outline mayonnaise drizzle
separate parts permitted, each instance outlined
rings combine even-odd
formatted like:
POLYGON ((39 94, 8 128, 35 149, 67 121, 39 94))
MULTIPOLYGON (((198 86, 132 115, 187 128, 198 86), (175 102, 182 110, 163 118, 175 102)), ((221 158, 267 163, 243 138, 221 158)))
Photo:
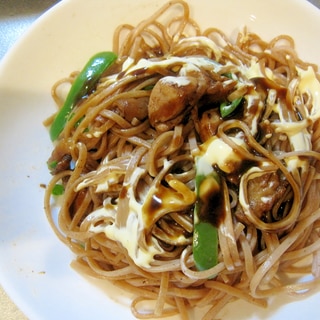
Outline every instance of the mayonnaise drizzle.
MULTIPOLYGON (((107 199, 103 207, 92 212, 87 219, 95 221, 100 218, 107 223, 97 224, 93 223, 88 230, 95 233, 103 232, 110 239, 120 242, 137 265, 148 269, 154 260, 154 255, 160 255, 164 252, 155 238, 151 237, 151 242, 141 239, 143 232, 147 226, 146 212, 143 203, 136 201, 133 186, 144 170, 136 167, 127 186, 129 202, 129 212, 125 226, 118 226, 115 218, 118 213, 118 204, 107 199)), ((289 122, 285 120, 279 103, 275 102, 273 108, 274 112, 278 113, 280 120, 274 124, 279 132, 287 133, 294 150, 311 150, 311 136, 305 128, 320 117, 320 84, 312 68, 310 67, 306 70, 296 68, 300 79, 297 89, 300 95, 307 94, 312 100, 312 110, 306 110, 307 118, 301 121, 289 122)), ((181 65, 179 76, 187 75, 189 71, 202 69, 218 73, 222 67, 219 63, 208 58, 195 56, 183 57, 172 57, 165 59, 141 59, 135 64, 130 57, 124 63, 121 70, 124 75, 133 75, 135 71, 143 69, 150 71, 154 68, 169 68, 181 65)), ((224 172, 231 173, 234 169, 243 159, 236 154, 232 148, 221 139, 215 136, 200 147, 200 154, 197 154, 202 175, 212 171, 212 165, 216 165, 224 172)), ((247 79, 267 76, 271 80, 273 80, 271 70, 266 69, 266 74, 261 73, 259 64, 253 60, 250 67, 239 67, 247 79)), ((118 183, 122 176, 120 172, 108 176, 96 186, 98 191, 106 191, 111 184, 118 183)), ((288 160, 289 169, 304 166, 304 162, 294 157, 288 160)), ((187 78, 174 79, 170 77, 166 81, 173 81, 180 85, 186 85, 187 78)), ((238 145, 245 148, 245 143, 243 139, 234 137, 229 137, 238 145)), ((88 179, 79 185, 78 189, 86 187, 92 183, 94 179, 88 179)), ((144 197, 150 200, 154 195, 155 191, 152 187, 144 197)), ((219 58, 219 47, 206 43, 215 53, 219 58)), ((107 81, 111 83, 116 81, 117 77, 113 75, 107 81)), ((253 130, 257 130, 257 115, 254 119, 253 130)), ((240 192, 240 200, 244 206, 243 196, 240 192)), ((248 96, 248 103, 255 98, 248 96)), ((197 42, 205 40, 197 38, 197 42)))
POLYGON ((313 122, 320 118, 320 83, 316 77, 315 73, 312 67, 310 65, 307 70, 303 70, 299 68, 297 68, 298 74, 300 78, 299 84, 298 85, 298 89, 301 95, 305 93, 311 96, 312 98, 312 108, 309 113, 309 117, 313 122))
MULTIPOLYGON (((309 109, 305 108, 305 113, 306 117, 300 121, 295 120, 290 121, 285 118, 281 104, 279 101, 274 101, 273 110, 275 112, 279 115, 279 121, 275 121, 271 124, 275 127, 275 132, 286 134, 294 151, 308 151, 312 150, 311 137, 311 133, 306 129, 310 126, 318 119, 320 118, 320 83, 316 76, 313 68, 310 66, 305 70, 298 67, 296 68, 298 76, 296 91, 296 95, 301 96, 305 94, 309 97, 312 107, 309 109)), ((253 60, 250 67, 243 67, 243 72, 248 79, 268 77, 267 78, 273 81, 273 73, 267 68, 265 69, 266 75, 263 74, 258 63, 253 60)), ((299 168, 306 168, 306 162, 301 160, 297 157, 293 157, 287 160, 287 164, 290 171, 299 168)))
POLYGON ((181 65, 183 67, 189 67, 189 68, 193 65, 198 69, 199 66, 206 70, 210 71, 217 72, 221 69, 222 65, 215 61, 206 57, 198 56, 192 56, 182 57, 170 56, 165 59, 146 59, 142 58, 135 64, 131 66, 131 60, 126 64, 127 68, 122 70, 127 74, 131 74, 140 69, 151 70, 155 68, 171 68, 177 65, 181 65))
MULTIPOLYGON (((162 248, 160 247, 155 239, 151 238, 150 243, 146 243, 142 238, 145 227, 143 213, 143 204, 138 202, 135 197, 133 187, 135 183, 144 172, 144 169, 137 167, 134 171, 127 186, 127 194, 129 201, 129 211, 125 226, 123 227, 116 224, 116 215, 121 213, 118 209, 118 203, 112 203, 108 198, 102 207, 92 212, 87 219, 95 221, 96 217, 109 222, 98 224, 95 223, 90 226, 89 231, 96 233, 104 233, 110 239, 121 243, 123 247, 127 249, 129 255, 137 265, 145 268, 149 268, 152 261, 154 261, 154 256, 163 252, 162 248), (145 245, 140 245, 142 243, 145 245)), ((102 181, 97 187, 97 189, 101 189, 110 183, 107 181, 102 181)))
MULTIPOLYGON (((208 175, 212 170, 212 165, 218 165, 219 168, 226 173, 230 173, 234 171, 234 168, 238 166, 243 160, 232 148, 221 139, 216 136, 214 136, 206 142, 200 146, 200 154, 198 158, 198 166, 199 174, 208 175)), ((245 148, 245 143, 242 139, 234 137, 229 138, 238 145, 245 148)))

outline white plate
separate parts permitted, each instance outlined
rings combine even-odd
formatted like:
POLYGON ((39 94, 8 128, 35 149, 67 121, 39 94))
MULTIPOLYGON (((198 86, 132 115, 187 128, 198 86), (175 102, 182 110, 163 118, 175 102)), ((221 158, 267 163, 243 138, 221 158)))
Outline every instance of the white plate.
MULTIPOLYGON (((129 309, 114 301, 113 289, 103 291, 100 287, 76 273, 69 266, 72 256, 68 249, 63 246, 54 235, 47 222, 43 210, 43 190, 39 184, 48 182, 49 176, 46 166, 46 160, 51 151, 51 142, 41 122, 54 111, 54 104, 50 96, 51 85, 58 79, 81 67, 94 52, 111 49, 111 37, 113 29, 120 23, 128 22, 134 24, 150 14, 162 4, 165 0, 119 0, 115 1, 95 0, 66 0, 56 6, 39 19, 3 60, 0 66, 0 128, 1 132, 0 147, 1 152, 0 171, 1 198, 0 203, 0 279, 3 286, 16 303, 30 319, 133 319, 129 309)), ((224 0, 220 1, 190 0, 192 15, 206 27, 213 25, 222 29, 229 35, 245 25, 267 40, 280 33, 287 33, 295 38, 298 51, 303 59, 320 64, 320 58, 317 46, 320 32, 320 11, 304 0, 270 0, 266 1, 248 0, 224 0)), ((228 308, 222 314, 222 319, 313 319, 320 318, 320 309, 318 305, 320 294, 316 294, 305 299, 285 304, 282 298, 276 299, 267 310, 261 310, 239 301, 228 308)), ((117 302, 124 296, 117 296, 117 302)))

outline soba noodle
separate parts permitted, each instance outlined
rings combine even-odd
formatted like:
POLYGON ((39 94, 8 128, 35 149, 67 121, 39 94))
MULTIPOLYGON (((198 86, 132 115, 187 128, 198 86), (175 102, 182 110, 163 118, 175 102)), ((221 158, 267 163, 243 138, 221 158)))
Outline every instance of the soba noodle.
MULTIPOLYGON (((55 163, 45 196, 45 208, 48 219, 57 235, 77 255, 73 265, 76 269, 96 278, 108 280, 135 295, 131 308, 134 316, 143 319, 177 314, 188 320, 188 309, 206 307, 204 319, 213 319, 226 304, 238 298, 265 308, 269 297, 282 292, 292 295, 304 295, 314 290, 319 283, 320 267, 319 149, 320 87, 317 66, 302 61, 295 52, 293 39, 283 34, 267 42, 245 29, 232 41, 220 30, 213 28, 202 31, 189 14, 188 4, 177 0, 169 2, 149 18, 135 26, 121 25, 114 32, 113 50, 119 57, 101 78, 96 89, 78 102, 55 145, 49 163, 55 163), (219 246, 218 263, 210 269, 200 271, 195 267, 192 243, 195 196, 196 156, 210 162, 220 176, 224 205, 215 222, 218 229, 219 246), (219 112, 220 103, 236 99, 242 102, 234 111, 223 118, 219 112), (51 196, 56 184, 63 184, 64 192, 60 197, 51 196), (147 310, 140 306, 149 299, 155 301, 154 308, 147 310), (297 276, 308 276, 306 281, 298 281, 297 276), (58 199, 59 211, 54 210, 58 199)), ((78 72, 54 84, 52 91, 55 100, 60 108, 64 100, 60 93, 62 87, 73 82, 78 72)), ((53 120, 52 116, 45 124, 49 126, 53 120)))

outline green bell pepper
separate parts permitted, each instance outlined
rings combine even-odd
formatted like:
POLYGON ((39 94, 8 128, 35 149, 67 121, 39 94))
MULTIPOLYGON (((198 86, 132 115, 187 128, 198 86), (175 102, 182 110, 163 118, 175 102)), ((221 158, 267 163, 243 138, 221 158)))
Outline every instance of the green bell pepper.
POLYGON ((209 269, 215 266, 218 262, 218 229, 211 220, 215 212, 210 212, 213 208, 211 202, 213 198, 220 195, 220 178, 212 166, 211 172, 202 173, 198 159, 196 159, 196 194, 197 198, 194 210, 194 223, 193 246, 193 255, 196 268, 201 271, 209 269))
POLYGON ((243 98, 244 97, 239 97, 228 104, 227 102, 222 102, 220 105, 220 113, 222 118, 224 118, 228 116, 233 112, 236 110, 236 109, 240 104, 243 98))
POLYGON ((99 52, 90 59, 76 78, 71 87, 64 104, 57 114, 50 128, 50 136, 52 141, 56 140, 62 131, 65 126, 76 103, 83 97, 89 93, 93 90, 102 74, 106 71, 106 69, 112 65, 117 58, 116 54, 112 52, 99 52))

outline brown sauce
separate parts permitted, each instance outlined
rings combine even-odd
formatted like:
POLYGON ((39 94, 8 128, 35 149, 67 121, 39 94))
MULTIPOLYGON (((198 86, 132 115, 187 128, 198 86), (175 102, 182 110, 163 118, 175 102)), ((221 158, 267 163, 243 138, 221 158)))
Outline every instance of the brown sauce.
POLYGON ((157 216, 160 211, 165 207, 166 197, 168 198, 169 196, 167 190, 163 187, 159 187, 155 193, 154 194, 153 193, 151 198, 147 198, 146 202, 144 204, 143 214, 146 225, 146 226, 150 226, 153 223, 157 216))
POLYGON ((201 197, 202 199, 198 198, 196 205, 198 208, 198 214, 201 221, 209 222, 217 228, 224 219, 226 214, 225 209, 225 203, 224 199, 223 188, 220 187, 218 190, 214 188, 209 192, 207 192, 205 197, 201 197))
POLYGON ((153 194, 149 205, 147 210, 150 215, 152 216, 158 211, 162 208, 163 204, 161 198, 157 194, 153 194))
POLYGON ((227 175, 227 180, 233 184, 238 185, 243 174, 248 171, 251 167, 259 165, 258 164, 258 162, 253 160, 243 159, 238 167, 231 173, 227 175))

